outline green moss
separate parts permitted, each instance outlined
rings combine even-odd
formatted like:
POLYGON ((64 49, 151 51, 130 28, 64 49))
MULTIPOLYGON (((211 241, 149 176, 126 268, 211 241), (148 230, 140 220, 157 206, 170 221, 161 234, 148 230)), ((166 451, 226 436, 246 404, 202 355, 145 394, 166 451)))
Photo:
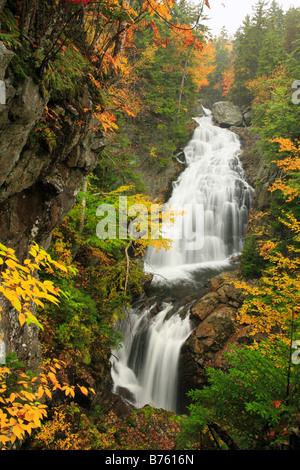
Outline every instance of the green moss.
POLYGON ((48 81, 51 87, 52 99, 59 101, 63 100, 67 97, 72 99, 76 98, 76 96, 82 89, 82 84, 86 82, 88 73, 93 72, 89 62, 81 53, 81 52, 74 47, 68 46, 66 50, 62 50, 53 63, 51 63, 49 71, 44 81, 48 81))

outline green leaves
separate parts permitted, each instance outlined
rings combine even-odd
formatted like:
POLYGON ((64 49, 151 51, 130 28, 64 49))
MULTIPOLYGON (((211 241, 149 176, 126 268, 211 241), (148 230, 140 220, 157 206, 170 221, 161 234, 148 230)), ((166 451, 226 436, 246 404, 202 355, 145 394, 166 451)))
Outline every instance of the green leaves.
POLYGON ((288 416, 292 420, 298 409, 299 395, 297 391, 297 385, 300 375, 300 368, 292 367, 290 371, 290 388, 287 389, 290 354, 289 347, 284 341, 270 342, 266 341, 261 343, 255 348, 244 347, 234 348, 226 355, 228 370, 224 371, 211 368, 207 369, 209 385, 200 390, 194 390, 189 393, 193 403, 189 406, 190 416, 185 418, 180 439, 182 443, 188 443, 195 446, 197 442, 193 441, 193 436, 198 437, 203 433, 210 422, 215 422, 234 439, 242 449, 264 449, 271 448, 273 431, 276 438, 284 441, 288 423, 288 416))

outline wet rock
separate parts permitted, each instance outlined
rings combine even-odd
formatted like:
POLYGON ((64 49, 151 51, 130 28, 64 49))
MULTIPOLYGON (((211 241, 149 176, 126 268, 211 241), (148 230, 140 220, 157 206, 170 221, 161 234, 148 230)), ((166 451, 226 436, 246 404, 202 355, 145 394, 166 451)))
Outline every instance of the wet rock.
POLYGON ((199 301, 195 303, 191 310, 191 318, 199 322, 205 320, 205 318, 213 312, 215 308, 219 305, 220 301, 219 295, 216 293, 211 292, 206 295, 199 301))
POLYGON ((96 393, 91 404, 91 408, 94 409, 97 405, 104 413, 108 413, 109 411, 113 411, 115 415, 121 418, 129 415, 132 411, 133 407, 126 402, 123 397, 112 392, 112 385, 110 377, 106 377, 103 382, 98 383, 96 393))
POLYGON ((249 327, 238 323, 236 319, 238 311, 242 305, 245 297, 241 289, 236 288, 233 281, 238 278, 238 271, 226 272, 212 278, 206 285, 208 292, 195 302, 191 309, 191 319, 195 322, 196 326, 187 340, 184 344, 181 350, 180 362, 180 398, 181 406, 184 411, 189 403, 186 393, 190 390, 196 388, 201 388, 207 384, 207 376, 206 369, 209 367, 226 368, 226 358, 225 354, 230 351, 231 345, 251 344, 252 340, 249 334, 249 327))
MULTIPOLYGON (((14 55, 14 53, 6 48, 2 41, 0 41, 0 80, 2 80, 4 79, 7 67, 11 60, 14 55)), ((0 1, 0 12, 1 10, 1 0, 0 1)))
POLYGON ((221 101, 216 103, 212 107, 212 116, 216 123, 222 127, 229 128, 227 127, 235 126, 239 127, 243 125, 243 116, 241 111, 239 107, 232 103, 228 101, 221 101))
POLYGON ((244 122, 246 126, 250 126, 251 125, 252 117, 252 111, 250 107, 248 107, 242 110, 243 118, 244 122))

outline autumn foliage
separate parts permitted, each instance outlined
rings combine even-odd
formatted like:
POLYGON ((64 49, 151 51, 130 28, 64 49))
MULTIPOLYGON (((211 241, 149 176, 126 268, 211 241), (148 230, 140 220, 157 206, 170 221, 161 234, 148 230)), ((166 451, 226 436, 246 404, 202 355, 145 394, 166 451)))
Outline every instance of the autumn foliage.
MULTIPOLYGON (((253 286, 247 283, 236 284, 237 286, 246 289, 248 296, 239 314, 239 322, 251 325, 253 336, 267 333, 269 338, 285 337, 290 330, 292 323, 300 318, 299 304, 299 275, 300 261, 299 256, 300 228, 299 221, 295 215, 282 207, 277 221, 286 229, 286 237, 290 241, 286 249, 281 248, 282 244, 281 240, 271 239, 259 243, 260 256, 268 263, 257 285, 253 286)), ((281 168, 287 177, 278 180, 270 186, 269 191, 273 193, 277 192, 283 195, 283 200, 289 203, 299 197, 298 185, 294 185, 294 180, 288 178, 295 170, 299 170, 299 146, 291 142, 291 140, 278 138, 274 140, 279 146, 279 153, 285 153, 285 158, 275 160, 276 165, 281 168)), ((271 214, 266 214, 265 218, 270 218, 271 214)))
MULTIPOLYGON (((22 441, 26 435, 31 435, 33 429, 41 428, 41 423, 47 416, 47 405, 44 398, 52 400, 52 394, 57 390, 61 390, 67 396, 75 397, 75 386, 70 385, 68 381, 63 381, 58 378, 59 373, 64 369, 65 364, 54 359, 53 364, 42 365, 36 375, 24 370, 23 366, 19 365, 19 369, 12 370, 6 365, 0 367, 0 440, 2 447, 15 444, 16 440, 22 441)), ((1 267, 0 276, 0 290, 2 298, 8 300, 18 313, 20 325, 33 323, 43 328, 32 312, 32 302, 37 306, 44 308, 44 302, 51 302, 58 305, 58 288, 55 288, 52 281, 39 281, 35 273, 43 266, 47 268, 51 266, 67 271, 66 267, 52 260, 51 256, 36 244, 31 247, 28 258, 21 264, 16 257, 13 250, 0 244, 0 260, 1 267)), ((86 387, 78 385, 78 389, 86 396, 89 392, 86 387)))

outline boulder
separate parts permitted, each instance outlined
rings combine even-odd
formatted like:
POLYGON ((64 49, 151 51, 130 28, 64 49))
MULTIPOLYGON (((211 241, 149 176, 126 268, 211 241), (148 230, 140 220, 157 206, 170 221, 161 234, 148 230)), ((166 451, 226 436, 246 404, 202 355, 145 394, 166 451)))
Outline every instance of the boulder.
POLYGON ((240 127, 243 126, 243 116, 241 111, 239 107, 233 103, 226 101, 216 102, 212 107, 212 116, 216 123, 222 127, 228 128, 232 126, 240 127))
POLYGON ((250 107, 248 107, 242 110, 243 118, 244 122, 246 126, 250 126, 251 125, 252 117, 252 111, 250 107))
POLYGON ((181 349, 179 369, 180 384, 179 397, 182 412, 186 412, 186 407, 190 404, 187 395, 188 391, 196 388, 200 389, 207 384, 207 376, 206 369, 210 367, 226 369, 226 353, 230 351, 232 345, 252 344, 253 338, 249 335, 250 331, 249 326, 240 324, 237 320, 237 314, 242 305, 245 298, 244 292, 239 288, 235 287, 234 281, 239 279, 238 271, 224 272, 213 278, 206 284, 207 292, 191 306, 191 319, 196 326, 181 349))

